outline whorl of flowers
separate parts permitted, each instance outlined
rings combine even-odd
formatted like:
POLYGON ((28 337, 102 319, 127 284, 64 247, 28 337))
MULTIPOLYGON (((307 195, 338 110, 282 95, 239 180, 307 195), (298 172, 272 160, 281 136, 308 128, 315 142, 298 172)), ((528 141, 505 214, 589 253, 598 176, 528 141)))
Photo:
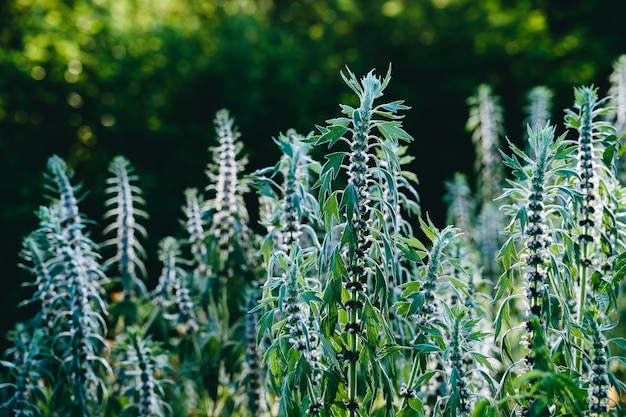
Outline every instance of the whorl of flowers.
POLYGON ((284 155, 281 161, 283 177, 283 191, 282 204, 280 208, 280 233, 282 241, 281 249, 287 253, 295 247, 299 247, 305 221, 316 222, 309 217, 316 215, 317 204, 309 193, 309 179, 312 162, 308 154, 310 144, 305 142, 301 136, 291 129, 286 136, 282 135, 276 141, 284 155))
POLYGON ((448 213, 447 220, 448 224, 452 224, 463 232, 462 239, 469 239, 472 234, 473 227, 472 223, 474 207, 474 202, 472 199, 472 192, 470 188, 465 174, 457 172, 451 181, 446 181, 445 186, 447 192, 445 198, 448 204, 448 213))
POLYGON ((552 106, 553 92, 548 88, 544 86, 536 86, 529 91, 526 97, 528 103, 526 109, 526 123, 533 129, 538 127, 540 128, 546 125, 552 117, 552 106))
POLYGON ((612 73, 610 77, 611 86, 609 90, 610 99, 609 104, 615 109, 614 118, 614 125, 618 133, 622 133, 626 132, 626 55, 623 55, 618 58, 614 64, 612 73))
POLYGON ((159 243, 159 258, 163 265, 161 274, 157 285, 154 291, 154 301, 157 306, 167 311, 173 306, 176 313, 166 315, 166 318, 177 322, 179 325, 178 331, 182 334, 192 334, 198 331, 198 320, 190 293, 185 271, 178 265, 182 262, 180 258, 180 246, 178 241, 172 237, 166 237, 159 243))
POLYGON ((195 267, 195 274, 204 276, 208 273, 209 265, 208 266, 206 239, 207 234, 206 230, 205 209, 203 200, 197 189, 191 188, 184 191, 186 203, 183 209, 186 218, 184 223, 195 267))
POLYGON ((29 302, 37 300, 40 304, 40 309, 38 313, 38 324, 44 332, 50 333, 54 327, 54 323, 59 315, 59 311, 54 308, 54 303, 57 296, 56 286, 58 285, 53 270, 52 255, 45 246, 47 242, 41 242, 42 237, 45 241, 45 237, 36 232, 24 239, 23 244, 23 248, 20 254, 26 263, 22 266, 29 271, 35 278, 32 285, 36 287, 33 297, 29 302))
POLYGON ((115 345, 121 360, 119 364, 122 372, 120 376, 123 385, 122 394, 131 398, 131 403, 124 407, 124 411, 134 409, 137 417, 145 417, 162 416, 172 414, 169 406, 164 400, 163 382, 159 377, 165 370, 165 365, 159 358, 159 349, 157 344, 143 337, 135 330, 131 330, 115 345))
POLYGON ((463 320, 467 315, 467 310, 458 307, 451 310, 447 308, 446 315, 452 315, 451 325, 449 331, 449 341, 447 353, 448 355, 447 359, 452 369, 450 373, 450 380, 452 396, 451 396, 448 407, 455 408, 456 413, 451 414, 461 417, 470 417, 472 408, 471 399, 470 381, 464 360, 464 352, 461 345, 463 341, 463 320))
MULTIPOLYGON (((402 238, 405 244, 402 248, 405 258, 421 264, 417 270, 420 280, 407 282, 401 286, 405 289, 402 294, 404 300, 396 303, 398 314, 414 319, 417 326, 414 337, 410 344, 415 348, 429 343, 432 335, 433 324, 441 321, 442 313, 439 308, 436 293, 439 288, 439 282, 448 263, 446 259, 445 249, 455 241, 457 229, 449 226, 439 231, 430 221, 420 220, 422 230, 432 243, 430 250, 426 250, 425 246, 415 238, 402 238), (422 265, 422 259, 427 259, 426 263, 422 265)), ((431 365, 428 355, 420 352, 417 348, 413 354, 411 371, 407 382, 401 385, 400 394, 403 399, 403 406, 416 396, 416 381, 419 371, 431 365)))
POLYGON ((590 353, 590 366, 588 396, 588 411, 590 416, 595 417, 601 416, 608 411, 609 405, 608 399, 609 395, 608 358, 607 342, 598 325, 597 319, 592 312, 586 314, 585 325, 586 323, 592 342, 590 353))
MULTIPOLYGON (((529 130, 529 142, 536 155, 536 157, 529 180, 529 193, 527 197, 526 210, 528 223, 523 233, 527 236, 525 244, 525 250, 524 254, 525 264, 524 268, 526 281, 525 294, 528 304, 527 316, 530 320, 536 317, 542 325, 546 319, 543 308, 548 292, 547 286, 549 262, 547 249, 551 242, 548 232, 549 228, 546 222, 546 216, 544 208, 546 179, 546 174, 550 164, 551 151, 554 137, 554 128, 546 126, 545 128, 529 130)), ((528 322, 526 328, 527 332, 532 333, 532 326, 528 322)), ((532 367, 532 360, 527 357, 526 361, 527 366, 532 367)), ((533 339, 531 334, 528 339, 533 339)))
POLYGON ((80 186, 73 186, 70 181, 74 173, 68 167, 63 159, 56 155, 54 155, 48 159, 48 171, 49 171, 47 188, 57 195, 54 197, 58 199, 62 213, 63 221, 63 227, 68 229, 72 234, 77 233, 81 233, 80 230, 84 227, 78 206, 78 201, 75 194, 80 190, 80 186))
POLYGON ((137 295, 143 295, 146 291, 145 285, 136 272, 137 267, 143 277, 147 274, 142 258, 146 256, 145 251, 136 236, 146 237, 147 233, 144 227, 137 222, 137 217, 147 218, 148 216, 146 212, 137 208, 137 205, 146 204, 141 196, 141 189, 132 183, 138 180, 137 176, 133 174, 134 169, 126 158, 117 155, 109 165, 109 172, 114 175, 106 180, 109 187, 104 191, 111 196, 104 204, 110 208, 104 215, 105 219, 112 219, 111 223, 104 229, 103 234, 107 235, 113 232, 114 236, 104 242, 102 246, 116 246, 116 254, 103 264, 104 270, 117 262, 121 281, 124 291, 131 296, 137 295))
POLYGON ((263 403, 263 377, 262 352, 257 341, 257 329, 256 325, 260 318, 259 310, 254 310, 257 304, 256 297, 253 296, 257 291, 251 291, 247 301, 248 312, 245 318, 246 348, 247 385, 248 397, 248 410, 254 415, 259 415, 264 406, 263 403))
POLYGON ((42 384, 43 378, 50 378, 46 371, 46 366, 43 356, 45 343, 43 340, 46 336, 42 330, 35 330, 31 336, 25 325, 18 325, 12 337, 13 346, 6 352, 8 360, 0 361, 0 365, 7 367, 14 382, 0 383, 0 390, 9 389, 13 393, 5 396, 5 402, 0 404, 0 410, 5 409, 13 416, 26 417, 43 417, 43 411, 39 409, 39 402, 45 402, 46 396, 42 384))
POLYGON ((163 308, 167 308, 173 301, 180 275, 184 273, 178 265, 180 252, 178 243, 174 237, 166 237, 159 243, 159 259, 163 265, 157 286, 154 290, 154 303, 163 308))
POLYGON ((240 133, 234 128, 234 121, 227 110, 223 109, 217 112, 215 119, 216 132, 218 136, 219 145, 213 148, 213 156, 216 167, 214 171, 209 169, 207 173, 213 184, 206 188, 215 190, 214 209, 212 221, 212 230, 217 240, 220 255, 223 261, 233 249, 235 235, 239 239, 243 238, 243 231, 246 227, 248 216, 241 193, 245 190, 238 177, 245 165, 246 161, 238 156, 242 146, 239 141, 240 133))
POLYGON ((480 171, 481 193, 484 201, 489 201, 500 191, 503 172, 500 162, 499 151, 499 139, 503 132, 503 111, 499 104, 499 97, 494 95, 491 85, 481 84, 478 88, 475 96, 470 97, 467 101, 470 106, 470 114, 465 128, 473 132, 472 139, 476 145, 477 161, 477 167, 480 171))

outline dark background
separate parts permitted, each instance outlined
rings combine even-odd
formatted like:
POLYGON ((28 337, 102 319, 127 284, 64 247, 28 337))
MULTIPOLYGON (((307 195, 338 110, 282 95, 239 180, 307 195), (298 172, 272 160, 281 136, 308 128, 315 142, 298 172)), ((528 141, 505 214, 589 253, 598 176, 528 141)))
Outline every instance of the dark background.
POLYGON ((44 202, 43 174, 48 157, 55 153, 66 159, 87 192, 80 206, 87 217, 96 221, 92 237, 99 242, 107 164, 116 155, 123 154, 135 165, 151 217, 144 223, 151 235, 145 244, 151 281, 158 277, 157 242, 166 235, 179 234, 184 188, 206 186, 205 168, 210 156, 206 149, 214 143, 213 116, 218 109, 227 107, 237 122, 249 159, 248 171, 274 164, 279 155, 271 138, 292 127, 305 134, 332 117, 340 116, 339 103, 353 103, 353 96, 338 73, 347 66, 359 76, 374 68, 382 75, 392 63, 392 80, 384 97, 389 100, 404 99, 412 108, 406 115, 404 126, 415 139, 409 151, 417 158, 410 168, 419 175, 422 207, 439 226, 445 222, 444 183, 458 170, 472 175, 475 155, 465 124, 468 114, 467 99, 481 82, 492 85, 504 108, 507 135, 515 142, 522 134, 526 91, 537 85, 546 85, 554 91, 554 122, 561 124, 564 108, 572 106, 574 86, 595 84, 604 96, 614 61, 626 51, 626 2, 603 0, 369 0, 226 0, 210 1, 156 0, 23 0, 0 3, 0 249, 3 288, 0 292, 0 334, 4 335, 16 319, 28 318, 28 310, 16 306, 28 292, 19 286, 31 276, 17 267, 22 237, 38 226, 34 211, 44 202))

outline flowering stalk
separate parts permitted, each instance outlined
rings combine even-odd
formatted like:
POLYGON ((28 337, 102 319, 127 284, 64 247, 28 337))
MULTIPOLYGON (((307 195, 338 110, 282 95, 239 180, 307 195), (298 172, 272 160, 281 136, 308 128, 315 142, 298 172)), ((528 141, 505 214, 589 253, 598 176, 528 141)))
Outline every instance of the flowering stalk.
POLYGON ((608 410, 609 406, 608 400, 609 382, 607 367, 608 363, 608 352, 606 340, 598 324, 597 312, 594 313, 588 310, 585 315, 585 321, 586 329, 591 337, 592 344, 590 352, 589 376, 588 401, 588 412, 591 417, 598 417, 605 414, 608 410))
POLYGON ((552 106, 553 92, 545 86, 536 86, 529 91, 526 97, 528 103, 526 109, 526 124, 532 129, 541 128, 550 122, 552 114, 552 106))
POLYGON ((611 86, 609 90, 610 99, 609 100, 609 105, 615 109, 612 116, 612 120, 617 132, 621 134, 626 133, 626 55, 621 55, 615 62, 613 66, 613 71, 610 76, 611 86))
POLYGON ((248 215, 242 193, 247 191, 247 186, 238 178, 245 166, 246 160, 238 156, 241 150, 241 145, 238 140, 240 133, 234 128, 234 121, 227 110, 223 109, 217 112, 214 121, 218 137, 219 145, 213 148, 214 166, 209 166, 207 174, 212 183, 206 189, 215 191, 215 197, 212 203, 213 212, 211 222, 211 232, 216 240, 218 261, 222 270, 236 246, 245 246, 248 242, 247 229, 248 215))
POLYGON ((132 402, 124 407, 123 413, 129 410, 135 410, 137 417, 149 417, 169 415, 172 411, 170 407, 164 400, 164 394, 163 384, 168 381, 158 378, 166 369, 158 345, 150 340, 143 337, 133 328, 116 342, 116 353, 120 358, 120 372, 118 376, 122 385, 122 394, 131 398, 132 402))
POLYGON ((499 104, 499 97, 494 95, 491 86, 482 83, 478 88, 475 96, 470 97, 467 101, 470 106, 470 114, 466 126, 468 130, 472 131, 472 139, 476 146, 477 158, 477 167, 480 171, 480 189, 483 202, 487 202, 494 198, 500 190, 500 186, 503 178, 503 173, 498 152, 500 137, 504 131, 503 124, 503 111, 499 104))
POLYGON ((155 304, 166 311, 172 306, 175 306, 176 313, 164 315, 168 319, 174 321, 179 325, 178 329, 181 334, 186 335, 193 334, 198 331, 198 319, 194 307, 185 273, 180 266, 180 246, 177 240, 172 237, 166 237, 160 243, 159 254, 159 258, 163 264, 162 272, 153 294, 155 304))
POLYGON ((62 311, 55 323, 56 332, 51 343, 58 351, 59 357, 63 359, 61 369, 67 385, 62 383, 65 389, 69 387, 67 409, 76 415, 87 416, 98 412, 103 405, 106 398, 106 392, 102 375, 111 373, 110 367, 100 355, 108 349, 104 339, 106 328, 104 317, 107 313, 107 307, 101 296, 103 290, 101 285, 107 281, 97 261, 99 256, 95 251, 95 245, 83 232, 84 225, 78 209, 75 191, 69 180, 71 175, 64 161, 58 157, 54 156, 49 159, 48 165, 52 188, 59 195, 59 199, 48 209, 40 209, 41 227, 39 232, 47 239, 54 261, 54 268, 57 275, 55 288, 58 295, 54 301, 54 308, 62 311))
POLYGON ((273 321, 260 320, 259 335, 269 334, 272 340, 266 355, 270 370, 280 369, 280 374, 272 374, 281 383, 279 413, 288 415, 292 408, 306 409, 309 415, 318 415, 322 407, 319 380, 321 376, 318 350, 319 338, 317 319, 312 311, 317 310, 319 287, 314 268, 320 249, 315 230, 319 227, 319 207, 315 197, 311 195, 309 177, 319 166, 307 155, 311 144, 291 129, 286 135, 281 134, 275 141, 284 155, 274 167, 257 171, 253 177, 253 183, 267 204, 268 213, 263 223, 269 230, 262 249, 268 274, 260 304, 264 308, 269 308, 264 317, 273 317, 273 321), (286 357, 282 358, 274 353, 279 347, 286 352, 286 357), (271 332, 270 323, 276 320, 281 320, 272 327, 276 330, 271 332))
MULTIPOLYGON (((574 110, 568 109, 566 113, 565 125, 578 131, 578 175, 579 179, 578 186, 580 197, 576 200, 578 220, 578 279, 579 293, 577 317, 578 324, 582 325, 589 290, 588 286, 594 267, 598 262, 595 258, 600 254, 594 249, 599 242, 598 231, 599 212, 597 213, 599 195, 598 190, 600 185, 613 175, 614 161, 611 155, 607 155, 605 142, 612 142, 616 141, 614 128, 610 124, 600 119, 612 110, 603 106, 609 98, 599 99, 596 88, 590 87, 575 88, 575 99, 574 110), (603 160, 607 166, 601 165, 603 160)), ((582 354, 577 350, 576 359, 576 369, 582 373, 582 354)))
POLYGON ((468 184, 466 175, 462 173, 456 172, 452 181, 447 181, 445 185, 447 191, 445 199, 448 204, 448 213, 447 220, 448 224, 452 224, 463 232, 462 239, 469 240, 473 235, 473 228, 475 203, 471 197, 472 192, 468 184))
MULTIPOLYGON (((381 313, 387 311, 390 278, 387 266, 391 260, 386 258, 391 252, 392 240, 388 235, 388 228, 377 214, 380 210, 374 209, 374 200, 382 198, 384 185, 381 179, 392 177, 394 172, 400 169, 398 156, 394 152, 400 140, 410 141, 411 137, 402 130, 397 111, 407 109, 400 101, 374 106, 374 101, 381 96, 390 80, 390 72, 382 79, 370 72, 359 81, 353 73, 349 71, 347 76, 342 74, 344 81, 357 95, 360 101, 358 109, 342 105, 343 113, 347 116, 329 120, 330 126, 320 128, 321 133, 316 140, 317 145, 327 144, 331 146, 341 139, 348 144, 350 151, 329 154, 316 186, 320 188, 320 196, 327 226, 331 228, 324 243, 328 248, 329 273, 323 301, 327 316, 324 330, 330 334, 335 332, 334 328, 341 317, 339 337, 335 340, 341 350, 339 354, 347 365, 345 376, 347 383, 347 394, 343 405, 351 417, 362 414, 363 406, 359 401, 358 367, 368 374, 367 366, 358 366, 364 360, 360 353, 367 353, 381 343, 379 332, 388 333, 388 327, 381 313), (342 190, 332 190, 332 183, 342 169, 347 173, 347 186, 342 190), (376 152, 378 148, 384 156, 380 162, 376 152), (345 314, 339 315, 338 308, 345 309, 345 314), (340 283, 345 291, 338 289, 340 283), (343 164, 347 156, 348 164, 343 164), (380 135, 374 134, 377 129, 380 135)), ((381 379, 384 388, 389 382, 381 379)), ((370 400, 368 406, 372 406, 373 398, 369 396, 370 400)), ((392 399, 387 395, 388 407, 392 399)))
POLYGON ((468 321, 467 314, 467 309, 457 306, 452 309, 446 307, 444 316, 449 332, 449 337, 448 348, 444 355, 452 369, 449 375, 449 381, 451 394, 446 406, 447 415, 462 417, 470 417, 472 408, 471 401, 471 389, 465 362, 464 363, 465 350, 463 345, 466 344, 464 337, 464 333, 468 332, 477 321, 468 321))
POLYGON ((195 268, 193 273, 194 277, 198 280, 208 275, 210 271, 210 266, 207 259, 208 253, 206 242, 207 233, 206 228, 206 221, 205 219, 206 213, 204 201, 197 189, 191 188, 185 191, 185 199, 186 203, 183 209, 186 218, 184 223, 188 236, 188 241, 195 268))
POLYGON ((147 233, 144 227, 137 223, 137 217, 148 218, 147 213, 135 206, 145 204, 139 188, 133 184, 138 178, 133 174, 134 170, 127 159, 121 156, 116 156, 109 165, 109 172, 114 175, 106 180, 109 187, 104 191, 111 196, 104 204, 110 209, 104 215, 105 219, 112 219, 112 222, 103 230, 104 235, 114 233, 114 236, 102 243, 103 247, 116 246, 116 254, 102 264, 104 270, 117 263, 120 278, 124 292, 132 299, 146 293, 145 285, 137 273, 137 268, 144 278, 147 274, 142 258, 146 256, 145 252, 136 235, 146 238, 147 233))
MULTIPOLYGON (((505 271, 498 282, 496 298, 503 300, 496 318, 496 336, 500 333, 503 318, 508 316, 508 304, 514 297, 504 297, 507 292, 515 292, 512 274, 516 266, 520 267, 523 279, 523 295, 526 300, 525 324, 521 327, 527 332, 522 337, 522 344, 528 351, 523 361, 525 373, 534 369, 545 370, 537 365, 539 360, 543 361, 546 346, 549 342, 546 336, 553 319, 550 315, 550 284, 554 284, 552 291, 561 291, 560 281, 566 282, 566 276, 557 259, 563 251, 560 241, 566 238, 566 233, 556 227, 559 218, 566 219, 568 215, 558 203, 571 197, 558 183, 573 172, 568 168, 574 148, 565 139, 565 134, 555 139, 555 127, 546 125, 532 129, 528 125, 528 141, 533 158, 511 143, 512 156, 503 155, 505 165, 511 169, 515 178, 500 198, 510 198, 512 203, 503 207, 511 219, 508 229, 513 232, 500 251, 499 257, 503 262, 505 271), (523 246, 519 252, 516 246, 523 242, 523 246), (534 351, 537 346, 541 346, 542 352, 534 351)), ((525 416, 532 407, 532 400, 520 406, 519 412, 525 416)), ((536 379, 529 378, 525 388, 532 393, 536 379)), ((566 312, 569 306, 562 305, 566 312)))
POLYGON ((45 339, 47 336, 43 330, 37 329, 31 335, 24 325, 18 325, 12 336, 13 347, 7 350, 7 360, 0 361, 0 364, 9 370, 14 382, 0 383, 0 392, 8 389, 13 391, 11 395, 6 396, 6 401, 0 405, 0 410, 7 409, 11 416, 30 417, 39 417, 44 415, 39 403, 45 403, 46 397, 42 382, 52 379, 46 370, 47 363, 44 358, 46 349, 45 339))
POLYGON ((257 330, 256 325, 260 318, 259 312, 255 309, 257 302, 255 295, 256 291, 250 291, 248 298, 248 312, 245 318, 246 348, 247 385, 248 399, 248 409, 253 416, 259 416, 264 409, 263 396, 263 368, 261 351, 257 342, 257 330))
POLYGON ((404 300, 397 303, 397 313, 415 321, 415 335, 411 343, 413 349, 412 364, 407 382, 402 384, 400 392, 402 399, 401 409, 410 408, 410 400, 417 396, 416 380, 427 367, 430 353, 439 351, 432 339, 432 335, 439 333, 432 330, 436 323, 440 321, 441 313, 436 296, 444 270, 444 266, 448 263, 444 251, 454 240, 456 236, 456 229, 448 226, 442 230, 436 229, 434 225, 420 220, 423 232, 432 242, 431 248, 427 251, 425 246, 415 238, 400 238, 405 244, 402 248, 405 258, 421 264, 423 259, 427 259, 427 263, 419 266, 417 272, 420 281, 411 281, 402 285, 404 290, 402 294, 404 300))

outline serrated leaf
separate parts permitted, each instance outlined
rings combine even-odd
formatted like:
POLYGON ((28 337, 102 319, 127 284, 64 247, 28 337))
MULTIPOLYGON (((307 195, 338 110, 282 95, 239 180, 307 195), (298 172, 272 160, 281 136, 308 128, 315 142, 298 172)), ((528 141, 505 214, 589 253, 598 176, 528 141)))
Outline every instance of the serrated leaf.
POLYGON ((341 221, 339 210, 339 206, 338 204, 337 197, 338 191, 334 191, 330 196, 323 204, 323 210, 326 229, 329 230, 331 229, 333 219, 336 219, 337 223, 341 221))
POLYGON ((399 110, 409 110, 410 108, 409 106, 402 104, 405 102, 402 100, 392 102, 383 104, 379 106, 381 108, 385 110, 390 112, 395 113, 399 110))
POLYGON ((428 343, 424 343, 422 344, 417 344, 413 346, 413 349, 418 352, 423 353, 438 353, 442 352, 442 349, 435 345, 428 343))
POLYGON ((386 121, 384 122, 378 122, 377 125, 378 129, 384 137, 395 145, 397 145, 399 140, 410 142, 414 139, 410 135, 401 128, 401 123, 397 121, 386 121))
POLYGON ((346 126, 338 125, 333 125, 326 127, 318 127, 318 128, 322 134, 317 137, 315 144, 319 145, 328 143, 328 148, 332 147, 336 142, 342 138, 345 133, 349 130, 346 126))
POLYGON ((407 406, 406 406, 396 414, 396 417, 423 417, 424 413, 417 410, 407 404, 407 406))

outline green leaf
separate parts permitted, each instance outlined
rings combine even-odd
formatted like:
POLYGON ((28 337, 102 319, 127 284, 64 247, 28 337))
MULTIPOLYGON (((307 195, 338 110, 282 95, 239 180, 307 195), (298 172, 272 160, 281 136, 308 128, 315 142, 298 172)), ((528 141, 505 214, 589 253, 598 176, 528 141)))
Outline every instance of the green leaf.
POLYGON ((609 343, 613 343, 623 349, 626 349, 626 338, 620 337, 616 337, 608 340, 609 343))
POLYGON ((405 407, 396 414, 396 417, 420 417, 424 416, 424 415, 423 411, 419 411, 415 409, 411 406, 407 404, 405 407))
POLYGON ((318 297, 316 293, 312 291, 306 291, 301 294, 302 299, 308 304, 309 304, 314 301, 315 302, 322 302, 322 300, 318 297))
POLYGON ((378 129, 385 138, 397 146, 399 140, 403 140, 410 143, 413 139, 410 135, 401 128, 401 123, 397 121, 386 121, 384 122, 377 122, 378 129))
POLYGON ((379 107, 383 109, 392 113, 395 113, 399 110, 408 110, 411 108, 410 107, 403 104, 405 100, 399 100, 397 101, 396 101, 380 105, 379 107))
POLYGON ((324 165, 321 176, 328 171, 332 172, 332 178, 333 180, 337 177, 346 154, 345 152, 338 152, 332 153, 326 155, 325 157, 327 161, 324 165))
POLYGON ((418 352, 423 353, 438 353, 442 352, 442 349, 435 345, 428 343, 424 343, 422 344, 418 344, 413 346, 413 349, 418 352))
POLYGON ((317 126, 321 133, 322 133, 320 137, 319 135, 315 143, 317 145, 328 143, 328 148, 332 147, 337 141, 341 139, 348 130, 347 126, 337 125, 332 125, 328 127, 317 126))
POLYGON ((333 219, 336 219, 338 223, 341 221, 338 204, 337 197, 338 191, 334 191, 330 196, 324 203, 323 206, 324 217, 326 229, 329 230, 331 229, 333 219))

